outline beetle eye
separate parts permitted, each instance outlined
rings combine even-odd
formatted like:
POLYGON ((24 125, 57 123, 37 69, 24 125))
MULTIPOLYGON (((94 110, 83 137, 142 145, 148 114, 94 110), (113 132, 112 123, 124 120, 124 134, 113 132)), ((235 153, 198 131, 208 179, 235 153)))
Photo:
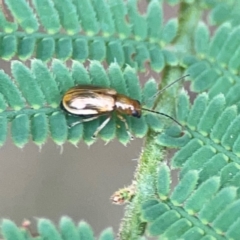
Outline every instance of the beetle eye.
POLYGON ((140 118, 141 115, 139 111, 135 110, 132 111, 132 116, 135 117, 140 118))

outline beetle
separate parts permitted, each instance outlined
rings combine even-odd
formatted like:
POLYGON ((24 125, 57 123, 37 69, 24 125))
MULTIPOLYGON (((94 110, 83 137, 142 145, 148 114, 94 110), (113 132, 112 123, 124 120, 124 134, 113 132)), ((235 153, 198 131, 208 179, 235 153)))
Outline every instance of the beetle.
MULTIPOLYGON (((123 115, 127 115, 135 117, 140 118, 142 114, 142 110, 162 115, 169 118, 181 126, 182 126, 179 122, 172 117, 164 113, 148 109, 142 107, 140 102, 125 95, 119 93, 115 90, 111 88, 104 88, 99 86, 85 85, 78 85, 69 89, 64 95, 62 99, 61 105, 62 109, 72 115, 83 117, 80 121, 77 121, 70 125, 70 128, 78 124, 85 122, 91 121, 98 118, 103 115, 108 116, 96 130, 93 135, 94 139, 98 134, 107 124, 110 120, 114 111, 117 113, 117 116, 125 125, 126 130, 131 139, 132 137, 127 122, 123 115)), ((164 88, 157 92, 154 97, 165 90, 172 85, 178 81, 184 78, 189 75, 186 75, 176 80, 168 85, 164 88)))

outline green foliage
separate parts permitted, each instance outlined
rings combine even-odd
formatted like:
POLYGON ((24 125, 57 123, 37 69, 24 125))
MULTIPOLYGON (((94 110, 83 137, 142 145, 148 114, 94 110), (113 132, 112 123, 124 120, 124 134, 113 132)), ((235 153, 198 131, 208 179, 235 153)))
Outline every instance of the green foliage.
MULTIPOLYGON (((50 135, 56 144, 61 145, 68 141, 75 145, 82 139, 89 145, 93 143, 92 135, 105 118, 101 117, 93 121, 71 127, 79 118, 68 114, 60 108, 61 100, 66 90, 80 83, 115 88, 119 94, 124 94, 141 102, 144 107, 173 116, 182 126, 173 123, 156 114, 146 113, 139 119, 126 116, 126 120, 131 132, 137 137, 147 137, 135 176, 136 183, 133 188, 133 192, 119 231, 120 239, 135 240, 141 239, 145 233, 165 239, 239 239, 240 230, 240 185, 240 117, 239 113, 240 105, 240 5, 238 0, 223 1, 213 0, 166 0, 169 5, 179 4, 179 15, 165 22, 163 1, 149 0, 144 11, 140 13, 138 0, 68 0, 64 1, 50 0, 32 0, 31 5, 25 0, 6 0, 0 10, 0 57, 7 61, 17 57, 22 61, 37 58, 24 64, 16 60, 11 62, 11 74, 0 70, 0 145, 4 144, 9 131, 15 146, 22 147, 31 139, 40 147, 50 135), (195 93, 194 98, 185 90, 178 91, 183 84, 179 82, 167 90, 159 94, 158 90, 185 74, 189 74, 191 92, 195 93), (149 73, 148 81, 141 88, 137 74, 142 71, 149 73), (161 162, 166 158, 169 148, 177 149, 168 165, 161 162), (172 188, 172 168, 178 169, 178 183, 172 188), (150 76, 162 72, 161 86, 150 76), (208 23, 204 22, 202 15, 207 15, 208 23), (14 21, 7 17, 7 10, 14 21)), ((59 232, 49 220, 41 219, 38 225, 39 239, 94 239, 94 235, 90 227, 83 221, 76 228, 71 219, 63 217, 59 223, 59 232)), ((125 145, 130 139, 124 123, 114 113, 109 123, 99 132, 99 137, 107 142, 115 138, 125 145)), ((26 229, 18 229, 10 220, 2 220, 2 236, 7 239, 31 239, 26 229)), ((108 229, 101 233, 100 239, 113 239, 112 231, 108 229)))
MULTIPOLYGON (((221 185, 221 177, 214 176, 204 180, 203 182, 198 182, 201 172, 194 170, 189 170, 174 188, 172 193, 167 193, 164 200, 162 197, 162 192, 158 192, 158 198, 148 200, 142 203, 142 220, 147 223, 147 233, 151 236, 161 235, 161 238, 165 239, 174 239, 178 238, 183 239, 199 239, 203 237, 211 236, 214 239, 238 239, 240 223, 239 221, 235 222, 235 220, 239 215, 239 206, 240 200, 237 194, 237 188, 239 188, 239 181, 237 187, 229 186, 225 186, 221 185)), ((164 184, 170 187, 169 174, 169 170, 165 165, 161 165, 157 178, 162 180, 157 185, 160 190, 164 184)))
POLYGON ((202 23, 199 24, 195 32, 195 44, 194 44, 196 55, 194 56, 195 60, 188 65, 187 60, 191 56, 186 56, 182 63, 188 67, 187 72, 191 75, 192 81, 191 88, 193 91, 200 92, 207 90, 209 91, 209 96, 212 98, 220 93, 226 94, 227 105, 236 104, 239 100, 238 94, 236 94, 237 90, 239 87, 239 78, 238 76, 240 63, 239 60, 240 53, 239 48, 240 35, 239 34, 240 31, 239 26, 234 27, 229 24, 229 21, 219 26, 212 37, 209 41, 208 34, 208 27, 202 23))
MULTIPOLYGON (((20 229, 11 221, 6 219, 2 221, 1 226, 1 231, 4 239, 9 240, 25 240, 34 239, 39 240, 43 239, 48 240, 46 239, 57 240, 92 240, 96 239, 93 232, 91 228, 87 223, 83 221, 79 222, 77 227, 74 222, 68 217, 61 217, 59 224, 59 231, 50 220, 46 219, 38 219, 37 233, 38 232, 37 236, 33 237, 28 228, 28 226, 23 225, 20 229)), ((114 240, 114 234, 110 228, 103 231, 97 239, 102 240, 114 240)))
MULTIPOLYGON (((81 63, 73 61, 70 69, 57 59, 53 59, 50 68, 39 60, 32 60, 30 69, 18 61, 12 61, 12 73, 14 81, 3 70, 0 74, 1 84, 0 92, 2 97, 1 111, 0 116, 2 121, 0 137, 2 146, 6 138, 7 132, 7 128, 6 119, 11 123, 11 133, 13 141, 17 146, 22 147, 29 141, 29 134, 34 142, 38 145, 44 144, 49 134, 57 145, 62 145, 66 140, 76 145, 80 139, 84 139, 87 144, 94 143, 92 136, 100 122, 104 121, 104 117, 97 119, 90 123, 85 123, 70 127, 71 123, 78 121, 80 117, 73 116, 69 115, 60 108, 60 104, 62 96, 69 88, 78 84, 91 84, 99 86, 112 87, 120 93, 130 96, 134 99, 137 99, 144 104, 144 100, 148 100, 149 93, 154 95, 157 91, 157 83, 152 79, 147 83, 142 91, 134 69, 128 66, 123 72, 117 63, 112 63, 106 71, 98 61, 91 61, 88 72, 81 63), (151 87, 150 92, 145 89, 151 87)), ((149 129, 161 129, 162 126, 158 116, 152 115, 151 117, 138 119, 132 118, 127 118, 128 124, 132 133, 138 137, 143 137, 149 129)), ((120 120, 113 116, 107 128, 104 128, 100 133, 100 137, 107 142, 116 137, 124 144, 130 140, 124 125, 120 120), (120 124, 120 129, 115 126, 120 124)))
MULTIPOLYGON (((225 93, 220 93, 212 97, 205 92, 198 95, 192 104, 189 103, 189 95, 184 91, 179 96, 177 100, 177 111, 178 120, 184 125, 188 138, 186 142, 178 140, 183 138, 181 131, 173 131, 173 127, 158 136, 158 143, 170 147, 176 147, 181 148, 173 157, 171 162, 172 168, 180 168, 179 177, 180 181, 171 194, 164 197, 159 195, 159 204, 165 204, 168 210, 165 214, 174 210, 181 214, 176 221, 160 232, 159 231, 161 223, 157 220, 163 218, 162 214, 152 217, 145 218, 146 214, 144 209, 143 218, 149 222, 147 229, 150 235, 159 235, 173 239, 171 236, 171 227, 183 220, 190 222, 184 230, 184 234, 177 236, 187 240, 186 234, 190 236, 189 239, 195 239, 200 234, 214 237, 214 239, 238 239, 240 223, 236 220, 239 216, 238 208, 240 199, 239 190, 239 129, 239 119, 238 106, 227 104, 227 97, 225 93), (195 215, 194 219, 191 219, 191 215, 195 215), (173 139, 172 143, 169 139, 173 139)), ((159 171, 158 180, 160 177, 163 187, 170 182, 166 174, 159 171)), ((165 169, 165 166, 159 169, 165 169)))
MULTIPOLYGON (((239 133, 240 127, 239 120, 240 118, 235 105, 227 106, 225 96, 222 94, 217 95, 211 99, 208 94, 204 93, 199 95, 198 95, 191 107, 189 109, 187 104, 178 104, 179 108, 183 108, 183 110, 178 110, 178 112, 185 112, 185 116, 179 115, 180 122, 186 126, 186 130, 189 137, 186 142, 179 145, 180 149, 173 158, 172 163, 172 167, 182 167, 181 172, 183 174, 191 169, 202 170, 206 164, 214 158, 216 163, 215 168, 219 163, 223 168, 223 164, 232 161, 238 163, 240 162, 239 155, 239 133)), ((182 135, 180 131, 175 135, 169 130, 158 137, 160 143, 166 146, 172 147, 168 137, 182 139, 182 135)), ((187 102, 189 98, 186 92, 178 97, 180 102, 184 96, 187 102)), ((172 146, 176 147, 176 141, 175 139, 172 146)))
POLYGON ((102 61, 106 59, 109 64, 115 60, 122 66, 127 64, 140 70, 145 71, 146 67, 144 63, 149 62, 151 66, 155 71, 159 72, 163 69, 165 65, 176 65, 178 61, 174 54, 163 49, 162 47, 171 42, 177 34, 178 24, 177 19, 171 19, 163 26, 163 17, 162 4, 156 0, 152 1, 148 6, 146 15, 140 14, 138 9, 136 0, 132 0, 125 4, 122 0, 115 1, 94 0, 91 2, 88 0, 80 1, 76 0, 72 1, 38 0, 34 0, 32 6, 29 5, 28 1, 22 0, 16 4, 11 0, 7 0, 6 5, 15 20, 14 24, 7 21, 4 16, 3 12, 0 11, 0 16, 5 24, 0 24, 1 36, 1 49, 0 54, 3 59, 9 60, 16 55, 24 61, 34 56, 36 48, 36 57, 44 61, 50 61, 53 56, 65 61, 69 59, 74 59, 83 62, 89 59, 102 61), (39 28, 43 27, 43 31, 39 28))

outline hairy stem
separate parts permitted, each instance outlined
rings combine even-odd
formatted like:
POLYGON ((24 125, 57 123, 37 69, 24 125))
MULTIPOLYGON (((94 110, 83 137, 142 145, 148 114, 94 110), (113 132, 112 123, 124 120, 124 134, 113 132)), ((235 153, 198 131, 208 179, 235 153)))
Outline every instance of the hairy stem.
MULTIPOLYGON (((135 172, 136 188, 136 194, 131 203, 126 208, 125 216, 120 227, 119 235, 121 240, 135 240, 139 239, 139 236, 143 235, 145 230, 145 223, 141 221, 140 215, 141 209, 141 203, 150 198, 156 196, 156 181, 159 163, 165 160, 166 152, 165 148, 157 145, 154 139, 157 133, 150 131, 147 136, 142 153, 139 159, 139 165, 135 172)), ((197 4, 189 4, 183 3, 180 5, 179 20, 179 33, 174 43, 175 45, 175 50, 181 55, 187 52, 193 52, 193 33, 199 21, 202 11, 197 4)), ((174 107, 174 100, 177 95, 177 84, 173 87, 172 87, 157 97, 155 104, 155 109, 160 110, 168 114, 172 114, 174 107)), ((180 77, 182 75, 182 71, 180 67, 172 68, 166 67, 164 70, 164 74, 163 85, 166 85, 180 77)))
POLYGON ((161 162, 164 157, 164 149, 161 147, 156 145, 154 138, 155 133, 150 133, 146 140, 143 152, 141 154, 139 161, 138 167, 135 174, 135 178, 137 182, 136 190, 136 194, 131 203, 127 206, 124 219, 120 227, 120 239, 126 240, 129 239, 133 240, 139 238, 139 236, 143 234, 145 229, 145 224, 141 221, 140 216, 140 207, 142 202, 156 195, 156 181, 157 173, 159 162, 161 162))

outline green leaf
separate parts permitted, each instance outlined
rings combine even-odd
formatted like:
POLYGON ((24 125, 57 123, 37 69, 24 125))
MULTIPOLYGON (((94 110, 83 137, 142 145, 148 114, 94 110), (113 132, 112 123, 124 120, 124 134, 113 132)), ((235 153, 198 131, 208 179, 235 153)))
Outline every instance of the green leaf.
POLYGON ((205 57, 208 51, 209 39, 209 31, 207 26, 202 22, 200 22, 196 30, 195 35, 195 50, 196 52, 199 56, 201 58, 205 57))
POLYGON ((148 233, 152 236, 156 236, 161 234, 163 233, 180 218, 180 217, 179 213, 173 210, 170 210, 163 214, 159 217, 152 223, 149 224, 147 228, 148 233))
MULTIPOLYGON (((68 137, 67 137, 69 142, 76 146, 77 146, 77 143, 83 138, 84 132, 84 128, 83 124, 77 124, 79 125, 75 125, 75 126, 68 129, 68 137)), ((72 117, 68 117, 67 120, 68 125, 69 127, 72 123, 76 122, 76 117, 74 116, 70 116, 72 117)))
POLYGON ((162 19, 163 18, 162 7, 158 0, 153 0, 153 2, 152 0, 148 6, 147 13, 147 14, 148 36, 150 40, 150 42, 157 42, 161 35, 162 19))
POLYGON ((223 110, 225 105, 225 99, 223 95, 221 94, 219 95, 218 95, 211 100, 207 106, 204 113, 203 114, 198 125, 198 130, 201 134, 206 135, 208 134, 213 127, 223 110))
POLYGON ((168 195, 170 191, 170 186, 171 182, 170 177, 170 171, 166 164, 162 164, 160 167, 158 176, 158 180, 157 184, 158 192, 160 199, 164 200, 167 199, 168 195))
MULTIPOLYGON (((87 35, 92 36, 98 33, 99 29, 99 26, 96 18, 96 14, 94 11, 92 4, 88 0, 84 0, 78 1, 75 0, 73 1, 77 9, 77 12, 80 17, 81 15, 81 24, 83 28, 87 35)), ((74 20, 73 22, 75 22, 74 20)))
POLYGON ((1 231, 4 238, 10 240, 23 240, 25 239, 23 235, 20 230, 21 229, 18 229, 16 225, 11 221, 6 219, 4 219, 1 224, 1 231))
POLYGON ((204 164, 203 164, 201 172, 199 174, 199 183, 200 183, 206 180, 212 176, 216 175, 220 175, 220 171, 228 164, 228 160, 229 160, 227 156, 221 153, 219 153, 215 155, 204 164))
POLYGON ((136 53, 135 47, 132 43, 128 42, 123 45, 123 49, 125 61, 126 64, 132 67, 137 67, 137 63, 134 62, 133 57, 136 53))
POLYGON ((55 80, 58 86, 59 91, 62 95, 67 90, 74 85, 74 82, 72 78, 68 68, 60 61, 56 59, 54 59, 52 63, 52 70, 54 77, 55 75, 55 80))
POLYGON ((48 240, 48 239, 55 240, 61 240, 61 236, 60 235, 55 227, 52 222, 46 219, 40 219, 37 226, 39 234, 45 239, 48 240))
POLYGON ((54 34, 58 32, 60 29, 60 23, 58 14, 56 10, 52 1, 48 0, 33 0, 33 3, 39 17, 42 25, 43 25, 45 30, 50 34, 54 34), (50 18, 48 17, 51 16, 50 18))
POLYGON ((73 43, 73 59, 83 62, 84 61, 88 58, 89 53, 88 44, 87 40, 83 38, 79 38, 81 39, 76 39, 73 43))
POLYGON ((154 71, 159 72, 161 72, 165 65, 165 61, 163 53, 159 48, 158 46, 154 45, 153 44, 150 48, 150 61, 151 67, 152 67, 154 71))
POLYGON ((31 120, 31 129, 32 139, 36 144, 41 146, 43 144, 46 142, 48 135, 48 122, 47 117, 45 114, 41 113, 34 114, 31 120))
POLYGON ((40 61, 38 60, 33 60, 31 65, 33 74, 34 74, 37 82, 39 84, 42 91, 48 104, 53 107, 54 107, 58 106, 60 101, 60 97, 57 85, 52 76, 45 65, 40 61))
POLYGON ((7 118, 3 116, 1 116, 0 119, 0 146, 1 146, 5 143, 7 136, 7 118))
POLYGON ((228 208, 224 209, 213 222, 212 224, 214 228, 216 228, 219 233, 222 233, 227 231, 234 223, 238 217, 239 216, 240 204, 240 200, 236 200, 236 201, 229 205, 228 208))
POLYGON ((105 42, 101 40, 96 40, 92 42, 89 48, 89 52, 90 52, 89 54, 90 58, 95 60, 102 61, 103 61, 106 56, 106 53, 105 42))
POLYGON ((223 185, 224 186, 227 182, 231 181, 232 178, 239 172, 240 166, 239 164, 233 162, 231 163, 230 163, 223 168, 221 172, 221 185, 223 185))
POLYGON ((28 142, 29 138, 29 119, 27 115, 25 114, 20 114, 14 119, 13 119, 11 127, 11 134, 13 141, 15 145, 21 148, 28 142))
POLYGON ((175 66, 177 66, 179 63, 179 61, 176 55, 170 51, 166 50, 161 51, 163 52, 166 65, 175 66))
POLYGON ((17 61, 13 61, 12 64, 12 72, 15 79, 18 84, 20 90, 27 101, 29 105, 30 105, 34 108, 38 109, 39 107, 43 105, 44 101, 44 97, 34 77, 29 69, 19 62, 17 61))
POLYGON ((237 115, 237 111, 236 106, 230 106, 223 111, 212 129, 210 137, 214 142, 219 143, 224 135, 226 130, 231 123, 233 119, 235 119, 237 115))
POLYGON ((185 202, 184 207, 187 212, 192 215, 195 214, 200 211, 203 205, 218 191, 220 184, 220 178, 218 177, 213 177, 209 179, 201 184, 195 192, 191 195, 189 199, 185 202))
POLYGON ((175 206, 178 206, 182 204, 195 188, 198 180, 198 175, 197 171, 189 171, 189 172, 185 174, 183 178, 181 179, 179 183, 175 188, 170 197, 172 202, 175 206))
POLYGON ((224 208, 225 210, 227 206, 235 200, 236 196, 236 188, 232 187, 228 187, 221 190, 221 191, 217 193, 215 197, 213 198, 205 205, 204 206, 199 213, 199 217, 204 224, 210 224, 218 215, 224 208))
POLYGON ((124 63, 125 62, 123 49, 121 45, 121 42, 117 40, 112 40, 114 41, 110 41, 107 47, 107 60, 109 64, 112 62, 117 62, 121 67, 124 63))
POLYGON ((59 224, 60 228, 61 235, 64 240, 79 240, 79 237, 78 232, 75 225, 72 220, 68 217, 62 217, 59 224))
POLYGON ((203 94, 199 94, 196 99, 195 99, 191 109, 188 115, 187 121, 189 126, 191 130, 197 130, 195 129, 199 122, 199 121, 203 114, 205 110, 208 103, 208 95, 205 93, 201 93, 203 94))
POLYGON ((112 18, 112 14, 110 10, 110 6, 108 5, 106 1, 102 0, 93 0, 93 5, 96 12, 100 27, 102 31, 103 35, 103 36, 108 37, 114 34, 115 30, 115 28, 114 23, 112 18))
POLYGON ((228 237, 230 239, 237 239, 240 233, 239 230, 240 220, 239 218, 231 225, 233 226, 229 227, 228 231, 226 233, 226 237, 228 237))
POLYGON ((146 66, 145 66, 148 61, 150 61, 150 55, 149 50, 146 45, 147 44, 144 44, 140 42, 136 47, 136 52, 135 57, 134 59, 137 64, 140 71, 144 71, 146 70, 146 66))
POLYGON ((162 203, 158 203, 153 205, 153 203, 149 201, 152 201, 150 200, 146 202, 142 205, 142 216, 143 221, 147 221, 150 222, 154 221, 160 216, 161 216, 170 209, 166 204, 162 203), (146 208, 146 204, 148 204, 151 206, 147 206, 146 208), (152 205, 149 204, 151 203, 152 205))
POLYGON ((99 238, 99 240, 114 240, 114 236, 113 232, 111 228, 104 230, 101 234, 99 238))
POLYGON ((156 142, 161 145, 167 146, 171 148, 179 148, 186 145, 191 139, 191 135, 186 131, 187 132, 182 132, 180 128, 177 127, 179 126, 175 126, 168 128, 168 129, 157 137, 156 142), (177 133, 176 135, 174 129, 177 129, 177 133))
POLYGON ((37 58, 41 59, 43 61, 49 61, 52 57, 54 53, 55 49, 55 43, 54 39, 50 37, 45 37, 47 38, 40 39, 42 40, 38 42, 36 53, 37 58))
POLYGON ((233 147, 234 143, 237 139, 238 137, 238 133, 240 130, 240 125, 239 127, 240 119, 240 115, 239 115, 234 119, 232 120, 230 124, 226 130, 225 134, 222 136, 221 143, 226 149, 231 149, 233 147))
POLYGON ((202 239, 203 234, 204 236, 204 231, 201 229, 197 227, 192 227, 194 228, 191 228, 188 230, 182 235, 181 234, 181 238, 186 239, 202 239))
MULTIPOLYGON (((40 147, 50 136, 59 146, 68 141, 75 145, 82 139, 88 144, 93 144, 92 135, 108 116, 101 116, 97 119, 71 127, 72 123, 81 121, 81 117, 67 112, 62 103, 62 98, 68 89, 77 85, 94 85, 116 89, 117 93, 113 100, 118 101, 120 94, 126 95, 126 106, 133 109, 140 101, 139 112, 142 108, 142 117, 138 119, 123 112, 121 121, 117 115, 118 108, 108 114, 112 118, 98 134, 101 139, 108 142, 116 137, 122 144, 128 144, 130 137, 126 128, 137 137, 147 136, 136 172, 136 186, 121 226, 119 237, 123 239, 139 239, 145 232, 163 239, 238 239, 240 223, 238 219, 239 214, 240 180, 239 166, 240 162, 240 138, 239 134, 240 84, 239 72, 240 62, 240 24, 239 3, 235 0, 220 2, 216 0, 205 0, 201 1, 187 0, 182 1, 168 0, 168 4, 179 4, 178 14, 169 20, 164 20, 165 5, 159 0, 146 1, 146 5, 139 5, 139 1, 105 0, 67 0, 63 1, 51 0, 16 1, 6 0, 0 10, 0 57, 5 60, 18 59, 26 61, 25 65, 18 61, 13 61, 10 71, 0 71, 0 145, 5 144, 6 138, 10 133, 15 145, 22 147, 31 139, 40 147), (190 73, 190 88, 194 93, 176 91, 180 84, 173 86, 174 90, 156 96, 161 78, 165 87, 168 78, 182 76, 185 72, 190 73), (184 128, 170 122, 166 128, 161 116, 144 110, 145 107, 156 112, 160 103, 165 112, 183 124, 184 128), (170 172, 170 168, 159 163, 171 157, 169 165, 179 169, 174 173, 170 172), (171 186, 171 174, 178 174, 176 186, 171 186), (170 148, 178 148, 172 157, 170 148), (139 79, 144 80, 142 89, 139 79), (205 19, 210 19, 210 24, 206 23, 205 19), (214 30, 210 27, 215 24, 214 30)), ((76 229, 71 219, 65 217, 61 220, 59 233, 50 221, 44 220, 46 224, 39 233, 39 239, 48 239, 77 238, 79 234, 84 239, 94 239, 94 234, 86 222, 76 229)), ((114 235, 107 229, 99 238, 104 239, 113 239, 114 235)), ((33 239, 27 229, 20 228, 19 232, 27 239, 33 239)), ((15 227, 9 236, 18 236, 15 227)), ((189 88, 188 83, 184 83, 184 87, 189 88)))
MULTIPOLYGON (((151 111, 154 101, 153 96, 157 91, 157 86, 155 80, 151 79, 142 90, 135 70, 128 65, 123 71, 117 63, 112 63, 107 71, 99 61, 91 61, 88 72, 80 62, 73 61, 71 70, 60 61, 54 58, 49 69, 42 61, 34 59, 31 63, 31 69, 30 69, 18 61, 13 61, 11 69, 15 80, 15 84, 3 71, 1 84, 3 93, 0 96, 0 114, 4 117, 2 127, 7 127, 4 120, 13 121, 13 125, 15 129, 19 120, 16 120, 20 116, 25 116, 26 120, 25 124, 21 130, 12 130, 12 135, 15 144, 21 147, 28 142, 30 133, 34 142, 40 146, 46 142, 49 130, 49 134, 59 146, 68 141, 76 145, 82 138, 87 144, 91 144, 95 141, 92 137, 99 126, 110 116, 110 120, 104 128, 100 131, 99 135, 104 141, 108 142, 116 136, 124 144, 129 143, 130 137, 127 129, 137 137, 144 137, 148 131, 149 127, 153 129, 162 129, 163 126, 156 113, 147 112, 140 118, 136 118, 127 113, 114 111, 109 113, 109 116, 101 116, 93 121, 88 122, 71 127, 74 122, 80 122, 81 118, 66 112, 61 102, 63 96, 67 90, 77 84, 82 85, 86 84, 116 89, 117 94, 124 94, 126 99, 135 107, 144 100, 151 111), (122 115, 121 119, 116 115, 122 115)), ((5 141, 7 130, 3 128, 2 133, 2 143, 5 141)), ((189 140, 190 135, 186 133, 184 142, 189 140)), ((176 142, 179 142, 184 140, 179 138, 176 142)))
POLYGON ((6 102, 2 94, 0 92, 0 113, 4 111, 4 109, 5 111, 7 107, 6 102))
POLYGON ((8 7, 15 19, 20 25, 27 33, 32 33, 38 30, 38 23, 35 15, 34 14, 32 9, 26 1, 22 0, 20 0, 16 2, 13 0, 6 0, 7 7, 8 7))
POLYGON ((7 74, 5 74, 1 69, 0 74, 0 90, 6 101, 10 107, 16 110, 17 110, 21 109, 24 105, 25 104, 23 99, 18 89, 11 80, 7 74))
POLYGON ((123 39, 129 37, 130 33, 130 28, 129 23, 128 25, 125 19, 126 9, 126 8, 122 1, 118 0, 110 0, 109 3, 112 13, 116 29, 120 38, 123 39))
POLYGON ((68 129, 66 125, 66 120, 63 113, 61 113, 55 112, 57 113, 53 113, 49 118, 49 127, 52 138, 56 144, 61 145, 67 140, 67 135, 68 129))
POLYGON ((75 34, 80 31, 80 27, 79 25, 77 12, 76 7, 77 6, 73 5, 72 1, 61 1, 53 0, 55 8, 57 9, 59 16, 60 22, 63 27, 69 35, 71 35, 75 34), (69 14, 70 13, 72 14, 69 14))
POLYGON ((236 28, 229 34, 227 39, 222 47, 222 48, 218 55, 217 59, 222 66, 226 66, 233 55, 235 51, 238 46, 240 39, 240 28, 236 28))
POLYGON ((226 94, 226 103, 229 105, 235 104, 239 102, 240 99, 239 98, 238 94, 236 94, 240 88, 240 84, 236 84, 233 86, 231 86, 231 89, 229 86, 228 92, 226 94))
POLYGON ((70 38, 66 37, 62 38, 60 38, 56 43, 56 55, 58 59, 59 57, 59 59, 64 61, 71 57, 72 53, 72 40, 70 38))
POLYGON ((17 41, 16 36, 12 35, 8 35, 8 36, 3 37, 1 41, 0 56, 5 60, 9 60, 16 54, 17 50, 17 41))
POLYGON ((170 239, 175 239, 183 234, 190 228, 192 224, 188 220, 184 219, 180 219, 170 226, 166 232, 162 235, 163 239, 165 238, 170 239))
POLYGON ((191 86, 191 88, 193 91, 200 92, 204 91, 208 89, 214 85, 214 84, 218 79, 218 73, 216 69, 214 69, 208 68, 210 69, 205 69, 195 80, 191 86))
POLYGON ((72 68, 72 77, 76 85, 77 84, 90 84, 91 80, 90 82, 90 76, 89 76, 87 71, 82 64, 76 61, 73 61, 72 68))
POLYGON ((227 22, 220 26, 216 31, 211 41, 209 49, 209 55, 211 58, 209 59, 213 59, 215 60, 220 51, 222 47, 222 44, 228 36, 229 33, 231 28, 231 25, 227 22))
POLYGON ((24 61, 31 57, 33 54, 35 50, 36 40, 34 37, 30 36, 27 36, 19 40, 18 47, 18 54, 20 59, 24 61))
POLYGON ((177 102, 177 107, 178 105, 176 113, 178 121, 179 121, 184 124, 188 115, 189 109, 189 97, 187 93, 183 90, 182 90, 178 97, 177 102))
POLYGON ((93 232, 91 228, 86 222, 82 221, 81 221, 78 226, 78 231, 80 238, 80 240, 94 240, 94 236, 93 232))
POLYGON ((208 93, 210 98, 211 98, 221 93, 224 93, 222 94, 226 95, 226 101, 229 105, 231 101, 229 101, 231 98, 228 100, 227 96, 229 92, 229 87, 230 89, 234 81, 229 77, 223 76, 221 77, 217 79, 219 80, 215 81, 215 82, 208 93))
POLYGON ((146 39, 147 35, 147 23, 145 17, 140 14, 137 8, 137 1, 135 0, 131 0, 127 2, 128 9, 128 13, 130 20, 132 24, 132 30, 136 40, 138 40, 138 41, 146 39))
POLYGON ((175 37, 176 37, 178 29, 178 20, 176 19, 170 19, 163 27, 162 32, 161 41, 165 44, 172 42, 175 37))
POLYGON ((195 152, 187 159, 184 160, 186 161, 181 171, 181 176, 185 176, 183 175, 190 170, 200 170, 205 163, 215 155, 216 151, 213 147, 206 145, 200 148, 195 152))
POLYGON ((203 143, 199 140, 198 139, 194 139, 190 141, 175 154, 172 160, 172 166, 173 168, 182 167, 186 160, 187 159, 192 156, 192 154, 202 147, 203 143))

